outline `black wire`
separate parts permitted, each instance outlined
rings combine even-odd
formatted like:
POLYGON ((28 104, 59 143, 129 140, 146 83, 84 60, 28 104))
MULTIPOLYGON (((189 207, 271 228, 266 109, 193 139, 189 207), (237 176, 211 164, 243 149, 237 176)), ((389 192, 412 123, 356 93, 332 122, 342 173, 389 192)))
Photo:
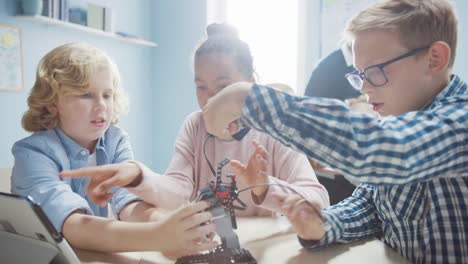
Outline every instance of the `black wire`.
MULTIPOLYGON (((304 200, 315 210, 315 207, 300 193, 296 190, 292 188, 289 186, 277 183, 268 183, 264 184, 261 184, 250 186, 240 190, 238 190, 238 194, 245 191, 250 190, 257 187, 266 186, 280 186, 286 188, 290 190, 298 195, 304 200)), ((208 134, 205 140, 203 148, 203 151, 205 159, 214 177, 216 177, 216 173, 212 165, 207 156, 206 151, 206 145, 208 141, 209 137, 210 138, 214 136, 210 134, 208 134)), ((319 212, 315 212, 320 215, 322 214, 319 212)))
POLYGON ((216 177, 216 173, 212 165, 207 156, 206 151, 206 145, 208 141, 209 137, 210 138, 214 136, 210 134, 208 134, 205 140, 203 148, 203 151, 205 159, 206 160, 211 171, 214 177, 216 177))
MULTIPOLYGON (((238 191, 238 194, 245 191, 250 190, 257 187, 266 186, 278 186, 286 188, 290 190, 301 197, 301 198, 315 210, 316 209, 312 203, 307 200, 303 195, 293 188, 289 186, 278 183, 267 183, 263 184, 253 185, 245 188, 238 191)), ((316 211, 320 216, 321 214, 321 213, 316 211)))

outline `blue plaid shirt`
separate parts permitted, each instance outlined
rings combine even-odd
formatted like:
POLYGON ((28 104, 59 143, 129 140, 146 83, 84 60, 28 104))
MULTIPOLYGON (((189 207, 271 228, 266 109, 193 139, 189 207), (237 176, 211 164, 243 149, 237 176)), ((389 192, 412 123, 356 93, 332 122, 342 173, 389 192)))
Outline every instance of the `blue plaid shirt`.
POLYGON ((346 176, 361 182, 351 197, 322 211, 326 231, 322 241, 300 241, 304 247, 320 247, 336 242, 346 243, 372 236, 380 236, 385 243, 414 263, 468 263, 468 86, 456 76, 452 76, 449 85, 424 109, 378 120, 364 113, 352 112, 342 101, 320 98, 294 97, 266 87, 255 85, 247 98, 242 110, 241 123, 269 134, 283 143, 305 153, 310 157, 324 164, 335 168, 346 176))
MULTIPOLYGON (((102 207, 92 202, 85 191, 90 178, 67 178, 61 179, 57 174, 63 170, 77 169, 88 166, 89 151, 72 140, 58 128, 37 132, 30 136, 15 143, 12 149, 15 160, 12 175, 12 184, 11 189, 12 193, 30 197, 40 205, 58 232, 61 232, 64 221, 71 213, 79 209, 85 211, 89 214, 105 217, 109 214, 107 205, 102 207)), ((118 163, 133 159, 133 154, 127 134, 121 129, 116 127, 110 127, 98 141, 96 147, 96 160, 98 165, 118 163)), ((141 199, 122 188, 115 188, 111 190, 114 194, 110 201, 115 215, 119 213, 122 208, 130 202, 141 199)))

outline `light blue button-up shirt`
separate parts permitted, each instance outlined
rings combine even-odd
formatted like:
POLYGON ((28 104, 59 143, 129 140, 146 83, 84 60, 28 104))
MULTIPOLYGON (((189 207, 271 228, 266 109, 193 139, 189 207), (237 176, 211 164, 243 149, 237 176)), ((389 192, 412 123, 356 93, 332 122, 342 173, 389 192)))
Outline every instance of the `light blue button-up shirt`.
MULTIPOLYGON (((89 151, 82 147, 67 136, 58 128, 38 132, 15 143, 12 149, 15 161, 11 181, 11 192, 24 196, 29 196, 40 205, 56 229, 61 232, 64 221, 74 211, 80 209, 92 215, 107 217, 108 213, 107 205, 102 207, 93 203, 87 195, 86 188, 89 181, 87 177, 72 179, 59 177, 58 173, 64 170, 76 169, 88 166, 89 151)), ((127 134, 121 129, 117 127, 110 127, 98 141, 96 147, 96 161, 98 165, 124 162, 133 159, 133 154, 127 134)), ((114 194, 110 201, 114 214, 118 215, 121 209, 131 201, 140 199, 123 188, 115 188, 111 190, 114 194)))

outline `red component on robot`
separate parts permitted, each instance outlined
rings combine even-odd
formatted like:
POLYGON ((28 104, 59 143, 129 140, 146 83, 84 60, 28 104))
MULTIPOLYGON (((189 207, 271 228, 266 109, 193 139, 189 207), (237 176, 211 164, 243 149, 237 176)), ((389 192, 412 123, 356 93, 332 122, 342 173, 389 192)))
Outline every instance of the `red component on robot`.
POLYGON ((230 198, 230 194, 229 191, 228 191, 223 187, 222 186, 221 190, 216 192, 216 196, 219 198, 230 198))

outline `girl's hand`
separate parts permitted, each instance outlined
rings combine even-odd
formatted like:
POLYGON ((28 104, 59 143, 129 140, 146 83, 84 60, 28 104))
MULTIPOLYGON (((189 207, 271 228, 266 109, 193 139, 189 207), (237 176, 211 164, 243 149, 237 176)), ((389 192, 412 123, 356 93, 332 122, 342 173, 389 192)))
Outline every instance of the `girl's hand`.
MULTIPOLYGON (((267 165, 268 153, 265 148, 258 141, 254 140, 252 142, 255 148, 254 152, 251 156, 248 162, 247 166, 240 162, 241 161, 233 160, 231 161, 231 165, 239 176, 242 182, 247 186, 251 186, 264 184, 268 184, 267 165)), ((268 186, 260 186, 252 189, 253 194, 262 202, 264 198, 268 189, 268 186)))
POLYGON ((280 206, 281 213, 285 215, 288 219, 297 233, 299 237, 305 240, 321 240, 325 233, 325 228, 323 223, 320 205, 308 202, 296 194, 285 196, 287 195, 273 194, 280 206))
POLYGON ((177 257, 196 254, 203 251, 215 248, 219 244, 212 240, 216 227, 211 221, 212 219, 212 213, 203 210, 209 208, 209 203, 202 201, 203 202, 192 203, 181 207, 167 216, 166 218, 156 223, 155 237, 156 241, 156 245, 159 245, 159 249, 164 255, 176 258, 177 257))
POLYGON ((58 176, 71 178, 86 177, 90 177, 90 181, 86 191, 93 202, 102 206, 106 204, 108 199, 112 198, 112 194, 107 192, 114 187, 132 187, 137 185, 142 179, 142 173, 140 168, 135 162, 125 162, 127 163, 122 163, 83 168, 75 170, 63 171, 58 176))

